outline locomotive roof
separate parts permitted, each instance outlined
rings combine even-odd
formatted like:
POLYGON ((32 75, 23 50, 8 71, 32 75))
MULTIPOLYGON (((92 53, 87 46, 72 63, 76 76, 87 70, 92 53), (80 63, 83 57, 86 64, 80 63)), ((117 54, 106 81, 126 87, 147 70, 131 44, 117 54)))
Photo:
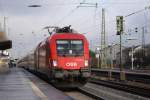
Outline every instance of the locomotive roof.
POLYGON ((70 38, 79 39, 86 39, 84 35, 83 34, 75 33, 56 33, 49 37, 49 39, 65 38, 69 38, 68 39, 70 38))
POLYGON ((41 47, 43 43, 44 45, 46 41, 49 42, 50 40, 59 39, 70 39, 68 38, 73 39, 71 38, 76 39, 86 39, 84 35, 79 33, 55 33, 53 34, 44 40, 40 42, 36 48, 37 49, 40 45, 41 47))

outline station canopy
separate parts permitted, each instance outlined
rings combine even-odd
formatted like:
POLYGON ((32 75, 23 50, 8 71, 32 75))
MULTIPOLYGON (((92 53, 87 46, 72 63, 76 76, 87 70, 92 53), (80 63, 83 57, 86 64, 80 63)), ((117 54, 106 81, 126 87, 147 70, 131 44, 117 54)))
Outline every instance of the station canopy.
POLYGON ((0 41, 0 50, 4 50, 12 48, 12 41, 10 40, 6 40, 4 41, 0 41))

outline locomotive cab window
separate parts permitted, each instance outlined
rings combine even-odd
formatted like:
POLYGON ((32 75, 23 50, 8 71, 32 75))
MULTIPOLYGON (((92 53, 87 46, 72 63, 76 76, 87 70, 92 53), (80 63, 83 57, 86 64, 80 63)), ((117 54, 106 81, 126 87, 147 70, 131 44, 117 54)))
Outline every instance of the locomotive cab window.
POLYGON ((56 44, 57 42, 57 54, 60 56, 82 56, 83 54, 83 41, 81 40, 57 40, 56 44))

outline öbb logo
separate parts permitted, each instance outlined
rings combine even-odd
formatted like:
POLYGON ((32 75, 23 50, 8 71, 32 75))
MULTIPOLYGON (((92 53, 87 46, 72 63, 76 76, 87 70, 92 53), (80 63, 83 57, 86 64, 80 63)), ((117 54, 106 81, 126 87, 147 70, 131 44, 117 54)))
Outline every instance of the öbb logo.
POLYGON ((70 62, 65 64, 67 65, 65 66, 71 66, 72 67, 77 66, 77 63, 75 62, 70 62))

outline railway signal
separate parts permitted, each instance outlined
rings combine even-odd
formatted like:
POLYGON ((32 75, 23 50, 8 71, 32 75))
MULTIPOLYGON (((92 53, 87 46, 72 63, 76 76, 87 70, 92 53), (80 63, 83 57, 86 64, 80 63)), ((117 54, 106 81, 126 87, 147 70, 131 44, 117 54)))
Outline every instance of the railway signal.
POLYGON ((138 32, 138 28, 136 26, 135 30, 136 34, 138 32))
POLYGON ((116 18, 117 30, 117 34, 115 35, 120 35, 120 80, 125 80, 125 73, 123 72, 122 59, 122 34, 124 30, 123 27, 124 22, 123 24, 124 20, 123 16, 117 16, 116 18))
POLYGON ((123 31, 123 16, 117 16, 116 18, 117 30, 117 35, 120 35, 123 31))

